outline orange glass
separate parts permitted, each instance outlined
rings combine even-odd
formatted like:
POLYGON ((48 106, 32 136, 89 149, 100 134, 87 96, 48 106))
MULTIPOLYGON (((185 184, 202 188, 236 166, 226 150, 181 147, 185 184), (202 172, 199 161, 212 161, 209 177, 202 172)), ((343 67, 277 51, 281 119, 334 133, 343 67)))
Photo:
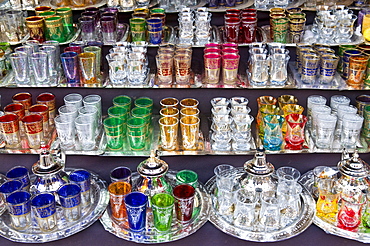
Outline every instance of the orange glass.
POLYGON ((129 193, 130 193, 132 188, 130 184, 126 182, 118 181, 119 182, 114 182, 109 185, 108 190, 110 194, 110 204, 112 215, 113 218, 118 221, 123 221, 127 218, 127 214, 126 207, 124 201, 124 197, 129 193))

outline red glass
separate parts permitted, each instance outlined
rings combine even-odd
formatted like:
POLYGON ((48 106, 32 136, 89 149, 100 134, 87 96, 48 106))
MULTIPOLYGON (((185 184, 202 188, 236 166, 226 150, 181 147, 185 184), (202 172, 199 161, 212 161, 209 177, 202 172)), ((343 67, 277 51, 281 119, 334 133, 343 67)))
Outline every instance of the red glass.
POLYGON ((239 16, 241 12, 241 10, 239 9, 226 9, 226 14, 237 14, 239 16))
POLYGON ((207 43, 206 45, 205 43, 205 48, 221 48, 221 45, 216 43, 207 43))
POLYGON ((64 50, 64 52, 76 52, 78 54, 82 53, 82 47, 78 46, 69 46, 71 47, 66 47, 64 50))
POLYGON ((354 204, 342 199, 342 204, 340 209, 338 213, 338 222, 337 227, 338 227, 345 230, 352 231, 356 232, 361 222, 361 213, 363 205, 364 204, 354 204))
POLYGON ((224 15, 224 19, 227 20, 231 18, 240 18, 239 14, 232 13, 228 14, 228 13, 224 15))
POLYGON ((222 49, 231 48, 236 48, 237 49, 238 48, 238 44, 236 43, 225 43, 223 44, 222 45, 222 49))
POLYGON ((29 108, 32 104, 32 95, 30 93, 26 92, 21 92, 23 93, 18 93, 14 95, 12 99, 14 103, 21 103, 24 107, 27 112, 29 108))
POLYGON ((244 43, 251 43, 256 41, 257 20, 257 18, 251 17, 249 18, 244 18, 242 21, 242 35, 243 39, 242 39, 244 43))
POLYGON ((216 53, 221 54, 221 49, 217 48, 205 48, 204 50, 204 54, 212 53, 216 53))
POLYGON ((240 24, 241 22, 239 18, 230 18, 226 20, 225 21, 225 33, 226 41, 228 42, 232 42, 237 43, 239 39, 240 24))
POLYGON ((38 96, 36 99, 36 102, 39 104, 44 104, 48 106, 49 108, 49 110, 55 109, 55 95, 54 95, 51 93, 46 92, 39 95, 38 96))
POLYGON ((0 115, 0 120, 1 124, 2 132, 6 134, 9 134, 18 132, 19 130, 18 116, 15 114, 11 113, 1 116, 0 115))
POLYGON ((242 20, 246 18, 254 17, 257 18, 257 13, 251 12, 245 12, 244 14, 243 12, 241 16, 242 20))
POLYGON ((40 114, 43 118, 43 122, 48 122, 49 118, 48 110, 49 112, 48 106, 41 104, 35 104, 37 105, 32 105, 29 109, 29 113, 32 114, 40 114))
POLYGON ((20 103, 13 103, 4 107, 4 112, 7 114, 12 113, 16 114, 19 118, 19 119, 23 118, 24 115, 25 117, 25 113, 24 106, 20 103))
POLYGON ((173 194, 175 198, 175 209, 177 217, 178 220, 182 223, 186 223, 190 221, 192 216, 194 200, 195 192, 195 188, 190 185, 186 184, 182 184, 177 186, 173 189, 173 194))
POLYGON ((285 117, 287 125, 287 130, 285 138, 286 143, 285 148, 285 149, 296 150, 302 150, 305 137, 304 139, 304 128, 307 121, 307 117, 301 114, 290 114, 285 117))
POLYGON ((235 48, 224 48, 222 51, 223 56, 224 55, 229 54, 239 54, 239 50, 235 48))
POLYGON ((21 119, 24 124, 25 129, 27 134, 34 134, 42 132, 43 128, 43 117, 39 114, 35 114, 31 115, 25 116, 21 119))
POLYGON ((242 10, 242 14, 245 13, 257 13, 257 9, 251 8, 247 8, 242 10))

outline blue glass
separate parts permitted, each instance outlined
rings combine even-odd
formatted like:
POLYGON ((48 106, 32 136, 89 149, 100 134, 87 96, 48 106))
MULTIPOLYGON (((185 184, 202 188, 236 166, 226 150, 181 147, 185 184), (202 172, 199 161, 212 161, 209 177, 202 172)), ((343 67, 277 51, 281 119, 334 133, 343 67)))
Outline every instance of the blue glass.
POLYGON ((71 183, 74 183, 79 185, 81 189, 81 197, 83 206, 88 206, 91 202, 90 189, 91 185, 91 181, 90 176, 91 176, 89 172, 85 170, 77 170, 69 175, 69 179, 71 183))
POLYGON ((31 195, 29 192, 25 191, 16 191, 8 196, 6 199, 8 210, 12 220, 12 225, 15 229, 22 230, 27 228, 31 223, 31 195))
POLYGON ((11 181, 4 182, 0 187, 0 193, 4 194, 5 198, 8 196, 12 193, 21 189, 23 185, 23 183, 21 181, 17 180, 9 180, 11 181))
POLYGON ((51 193, 41 193, 37 195, 31 200, 31 205, 35 216, 38 223, 39 227, 42 231, 49 231, 53 230, 56 226, 57 225, 56 210, 55 196, 51 193))
POLYGON ((64 218, 68 221, 75 221, 80 219, 81 215, 81 189, 79 185, 75 184, 65 184, 59 188, 57 192, 61 206, 63 207, 64 218))
POLYGON ((158 31, 152 32, 148 32, 149 36, 149 43, 154 44, 160 44, 162 41, 162 30, 158 31))
POLYGON ((146 208, 148 200, 148 198, 145 194, 138 192, 133 192, 129 194, 124 198, 128 217, 128 221, 130 229, 133 231, 140 231, 144 229, 145 228, 146 218, 146 208))
POLYGON ((217 0, 209 0, 208 5, 209 8, 217 8, 219 4, 219 1, 217 0))
POLYGON ((363 54, 362 51, 358 50, 346 50, 343 54, 343 61, 345 62, 349 62, 350 57, 353 56, 358 56, 363 54))
POLYGON ((265 149, 267 150, 276 151, 281 149, 282 141, 283 143, 282 125, 284 121, 284 117, 280 115, 268 115, 264 117, 265 127, 263 143, 265 149))
POLYGON ((67 80, 67 83, 72 84, 77 84, 80 82, 78 66, 78 54, 75 52, 66 52, 60 55, 64 74, 67 80))
POLYGON ((29 189, 30 185, 30 182, 28 170, 26 167, 22 166, 16 166, 11 169, 6 173, 6 177, 11 180, 18 180, 22 182, 23 184, 22 189, 26 190, 29 189))
POLYGON ((236 0, 225 0, 225 6, 228 7, 235 7, 236 3, 236 0))

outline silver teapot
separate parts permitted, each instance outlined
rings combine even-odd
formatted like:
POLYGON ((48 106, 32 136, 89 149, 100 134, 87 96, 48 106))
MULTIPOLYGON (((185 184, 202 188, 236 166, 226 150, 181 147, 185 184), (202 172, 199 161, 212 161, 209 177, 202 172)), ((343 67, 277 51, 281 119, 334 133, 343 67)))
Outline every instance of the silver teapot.
POLYGON ((266 161, 265 149, 260 147, 255 154, 254 158, 244 163, 244 169, 246 173, 240 177, 240 181, 241 187, 246 189, 251 192, 258 192, 262 194, 268 194, 272 195, 275 194, 277 183, 272 177, 272 175, 274 172, 274 167, 271 163, 266 161))
POLYGON ((151 197, 155 194, 160 193, 172 193, 172 188, 170 184, 166 178, 166 174, 169 168, 167 163, 164 161, 159 159, 159 157, 156 157, 155 151, 152 151, 150 157, 142 162, 138 165, 137 170, 140 176, 136 184, 136 189, 141 192, 151 197))
POLYGON ((53 155, 44 143, 41 146, 40 158, 39 161, 35 163, 32 167, 32 172, 37 176, 33 183, 30 189, 32 193, 47 192, 52 192, 52 193, 56 192, 59 187, 64 184, 68 182, 68 175, 64 172, 65 164, 65 157, 64 153, 59 148, 53 155))

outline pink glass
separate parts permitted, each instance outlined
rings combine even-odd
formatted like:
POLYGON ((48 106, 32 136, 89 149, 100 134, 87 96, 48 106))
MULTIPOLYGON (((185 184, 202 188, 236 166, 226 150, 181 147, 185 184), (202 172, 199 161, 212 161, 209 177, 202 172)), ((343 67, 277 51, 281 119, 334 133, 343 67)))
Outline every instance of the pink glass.
POLYGON ((239 34, 241 21, 240 19, 235 17, 236 18, 229 18, 225 20, 225 28, 224 33, 225 31, 225 37, 227 42, 232 42, 237 43, 239 39, 239 34))
POLYGON ((240 57, 239 55, 235 55, 230 54, 226 55, 223 55, 222 59, 222 63, 223 79, 224 84, 235 84, 235 83, 237 79, 237 75, 239 64, 240 57))
POLYGON ((239 54, 239 50, 235 48, 224 48, 223 50, 222 48, 222 53, 223 55, 232 54, 237 54, 235 55, 239 54))
POLYGON ((216 48, 220 49, 221 47, 221 45, 217 43, 207 43, 206 45, 205 43, 205 48, 216 48))
POLYGON ((235 43, 231 42, 226 42, 228 43, 223 43, 222 45, 222 49, 231 48, 236 48, 237 49, 238 48, 238 44, 234 42, 235 43))
POLYGON ((251 43, 256 41, 257 20, 257 18, 251 17, 250 18, 246 18, 242 19, 242 34, 243 42, 246 43, 251 43))
POLYGON ((287 131, 285 137, 285 143, 286 141, 285 149, 296 150, 302 150, 305 137, 304 139, 304 128, 307 121, 307 117, 301 114, 290 114, 285 117, 287 125, 287 131))
POLYGON ((219 80, 221 65, 221 55, 217 54, 205 54, 204 57, 205 75, 206 83, 211 84, 216 84, 220 81, 219 80))
POLYGON ((216 53, 221 54, 221 49, 217 48, 216 48, 210 47, 212 48, 205 48, 204 50, 204 54, 211 53, 216 53))

